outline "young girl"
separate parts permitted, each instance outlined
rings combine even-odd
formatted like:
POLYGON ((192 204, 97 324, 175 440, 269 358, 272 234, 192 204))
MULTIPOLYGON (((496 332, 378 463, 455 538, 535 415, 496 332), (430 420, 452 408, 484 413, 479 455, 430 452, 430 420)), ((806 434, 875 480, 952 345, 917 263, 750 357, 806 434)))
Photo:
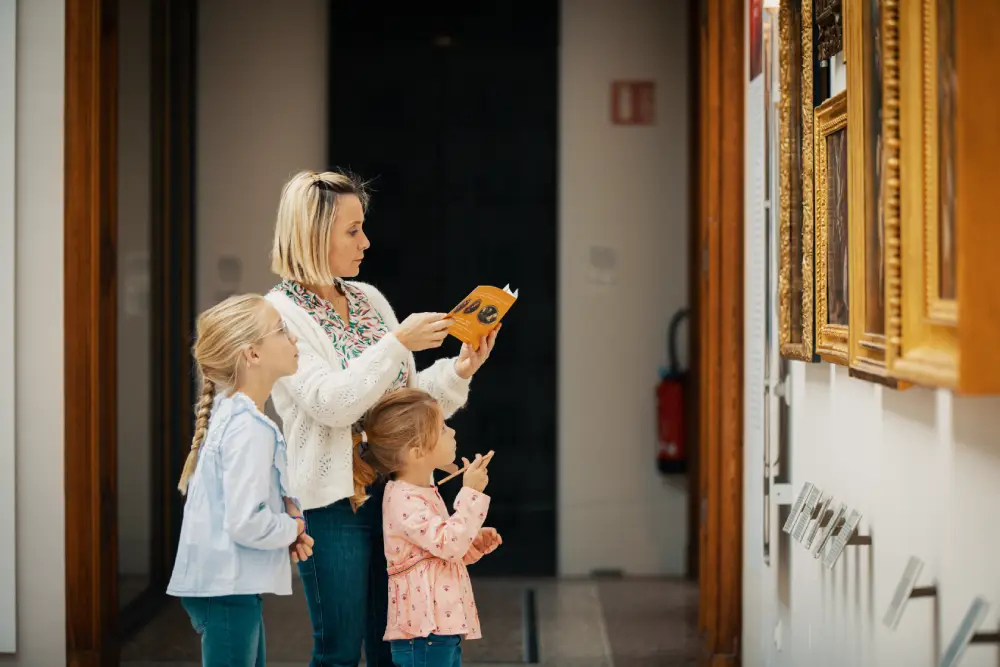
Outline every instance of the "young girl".
POLYGON ((203 313, 197 320, 197 339, 193 353, 204 381, 193 441, 178 486, 187 497, 177 555, 167 594, 179 597, 201 639, 203 666, 264 667, 265 643, 261 602, 262 593, 291 595, 290 550, 294 560, 310 557, 312 541, 307 534, 295 500, 287 496, 286 450, 279 428, 264 414, 264 404, 276 380, 296 372, 298 354, 295 337, 288 333, 276 310, 260 295, 233 296, 203 313))
POLYGON ((390 641, 394 665, 398 667, 461 667, 461 638, 474 639, 482 637, 467 567, 497 548, 502 540, 493 528, 483 528, 490 500, 484 491, 489 481, 487 467, 490 455, 476 457, 464 474, 464 486, 454 502, 455 514, 451 516, 433 481, 433 471, 455 461, 456 452, 455 431, 445 424, 443 412, 434 399, 422 390, 407 388, 385 395, 367 414, 355 453, 355 495, 351 502, 357 506, 366 501, 364 490, 378 473, 392 476, 385 489, 383 503, 383 533, 389 577, 388 619, 385 640, 390 641))

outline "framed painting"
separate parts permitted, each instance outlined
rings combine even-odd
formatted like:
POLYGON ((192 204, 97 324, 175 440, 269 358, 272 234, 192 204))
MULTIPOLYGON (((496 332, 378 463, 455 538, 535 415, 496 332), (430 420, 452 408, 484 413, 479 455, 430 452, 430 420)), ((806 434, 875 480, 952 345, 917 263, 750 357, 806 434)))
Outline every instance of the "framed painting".
POLYGON ((1000 22, 1000 5, 972 0, 884 0, 886 67, 884 87, 886 148, 887 367, 894 376, 928 386, 946 387, 967 394, 1000 393, 1000 344, 996 343, 1000 322, 1000 273, 995 269, 1000 252, 1000 225, 997 220, 995 175, 1000 154, 1000 138, 995 119, 1000 116, 1000 96, 994 71, 987 63, 1000 56, 1000 45, 991 28, 1000 22))
POLYGON ((848 363, 850 304, 848 133, 847 90, 834 96, 816 108, 814 116, 815 166, 815 186, 816 316, 816 352, 826 361, 843 365, 848 363))
POLYGON ((808 361, 814 361, 814 313, 813 159, 813 43, 812 0, 781 0, 778 13, 779 69, 780 102, 779 111, 779 254, 778 290, 780 353, 786 358, 808 361))
POLYGON ((894 387, 906 386, 889 375, 886 363, 886 304, 885 219, 886 163, 883 95, 884 79, 883 21, 888 0, 856 0, 845 12, 845 54, 847 62, 859 65, 847 68, 848 112, 855 130, 849 134, 848 167, 851 195, 849 204, 850 266, 849 286, 850 294, 849 364, 853 376, 876 381, 894 387))

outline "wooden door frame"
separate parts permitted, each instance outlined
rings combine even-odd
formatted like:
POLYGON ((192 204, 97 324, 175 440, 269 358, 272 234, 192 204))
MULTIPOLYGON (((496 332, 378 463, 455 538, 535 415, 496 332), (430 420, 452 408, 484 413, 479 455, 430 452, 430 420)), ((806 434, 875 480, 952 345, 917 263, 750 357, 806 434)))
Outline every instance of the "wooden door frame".
POLYGON ((739 665, 742 603, 742 512, 743 288, 744 95, 747 75, 744 54, 745 3, 726 0, 703 0, 700 4, 698 39, 699 124, 697 227, 697 286, 698 391, 700 554, 699 573, 700 585, 699 628, 703 643, 699 664, 708 667, 731 667, 739 665))
MULTIPOLYGON (((74 667, 118 666, 123 626, 118 598, 117 465, 117 248, 118 0, 66 0, 64 206, 64 372, 65 434, 64 454, 67 665, 74 667)), ((126 611, 149 617, 162 601, 176 543, 180 502, 174 488, 193 423, 189 332, 193 330, 194 110, 194 0, 153 0, 154 22, 152 74, 151 162, 152 232, 156 252, 151 253, 153 313, 160 313, 150 341, 156 351, 153 436, 155 473, 150 482, 163 511, 151 518, 155 536, 149 595, 126 611)))
POLYGON ((117 352, 116 319, 117 303, 116 259, 118 41, 117 0, 66 0, 64 223, 65 503, 66 613, 67 664, 73 667, 96 667, 118 663, 114 639, 118 634, 117 547, 117 519, 116 402, 117 352))

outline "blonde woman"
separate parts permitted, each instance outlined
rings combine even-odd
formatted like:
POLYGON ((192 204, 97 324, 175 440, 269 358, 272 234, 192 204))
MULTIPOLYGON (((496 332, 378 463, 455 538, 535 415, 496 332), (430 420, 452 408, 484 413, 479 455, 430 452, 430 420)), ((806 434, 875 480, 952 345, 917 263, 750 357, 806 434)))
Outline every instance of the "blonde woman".
POLYGON ((193 442, 178 487, 187 496, 174 570, 166 592, 180 599, 202 641, 202 663, 207 667, 260 667, 266 663, 261 594, 291 595, 290 550, 295 561, 310 557, 312 543, 294 500, 288 494, 285 445, 278 427, 264 415, 263 406, 277 379, 296 372, 298 355, 295 336, 288 331, 277 311, 260 295, 233 296, 203 313, 197 321, 197 339, 193 353, 203 381, 193 442))
POLYGON ((388 576, 383 552, 381 511, 384 480, 368 487, 369 502, 354 506, 353 434, 363 416, 385 393, 408 386, 422 388, 437 400, 447 418, 466 403, 470 380, 490 355, 496 334, 482 341, 478 353, 465 344, 457 358, 442 359, 418 373, 412 352, 439 347, 447 336, 448 316, 441 313, 414 313, 399 323, 386 298, 374 286, 346 279, 357 277, 369 242, 363 227, 368 196, 361 183, 346 174, 301 172, 288 181, 281 194, 272 253, 272 270, 283 279, 267 296, 299 339, 299 371, 276 382, 272 398, 289 445, 289 470, 292 490, 303 506, 308 533, 316 540, 314 557, 299 566, 314 632, 313 666, 357 667, 364 641, 368 667, 390 667, 393 659, 385 641, 388 576))

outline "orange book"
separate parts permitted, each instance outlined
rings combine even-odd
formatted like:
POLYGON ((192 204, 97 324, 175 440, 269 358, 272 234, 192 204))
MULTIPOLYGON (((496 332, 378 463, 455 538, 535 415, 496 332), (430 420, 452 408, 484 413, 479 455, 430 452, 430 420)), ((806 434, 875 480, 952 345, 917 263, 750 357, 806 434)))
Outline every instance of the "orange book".
POLYGON ((478 350, 480 339, 495 329, 517 298, 517 290, 511 292, 509 285, 502 289, 491 286, 479 286, 451 311, 449 315, 454 321, 449 328, 449 334, 470 345, 473 349, 478 350))

